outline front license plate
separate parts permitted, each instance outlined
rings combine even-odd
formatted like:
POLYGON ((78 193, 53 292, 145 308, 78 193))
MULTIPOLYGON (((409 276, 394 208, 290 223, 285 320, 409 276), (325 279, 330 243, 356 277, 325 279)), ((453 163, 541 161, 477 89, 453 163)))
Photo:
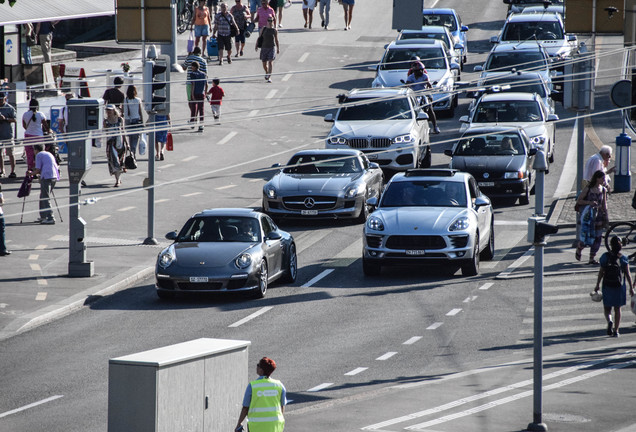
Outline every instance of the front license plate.
POLYGON ((190 277, 189 280, 192 283, 207 283, 208 281, 208 277, 190 277))
POLYGON ((406 250, 406 254, 409 255, 425 255, 426 253, 426 251, 424 250, 406 250))
POLYGON ((309 216, 316 215, 318 214, 318 210, 301 210, 301 215, 305 215, 309 216))
POLYGON ((492 187, 494 186, 494 182, 478 182, 478 185, 481 187, 492 187))

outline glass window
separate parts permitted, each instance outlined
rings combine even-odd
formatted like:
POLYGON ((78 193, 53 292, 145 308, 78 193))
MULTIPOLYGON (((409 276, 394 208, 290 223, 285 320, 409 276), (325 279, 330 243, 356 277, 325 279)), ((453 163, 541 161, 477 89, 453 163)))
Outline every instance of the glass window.
POLYGON ((483 136, 466 136, 459 141, 456 147, 454 154, 460 156, 490 156, 518 154, 525 154, 525 150, 521 139, 517 133, 494 133, 483 136), (512 147, 516 152, 505 151, 504 148, 508 148, 508 141, 512 142, 512 147))
POLYGON ((429 25, 440 26, 444 26, 448 28, 450 32, 458 30, 457 23, 454 16, 450 14, 445 14, 431 13, 423 15, 423 25, 425 26, 429 25))
POLYGON ((261 221, 264 235, 266 237, 272 232, 276 230, 276 226, 275 225, 267 215, 261 217, 261 221))
POLYGON ((411 119, 413 115, 407 97, 387 100, 376 100, 375 102, 361 103, 365 99, 353 99, 349 101, 357 104, 355 105, 346 105, 341 108, 338 114, 338 121, 355 121, 378 120, 396 120, 411 119))
POLYGON ((466 206, 467 198, 464 183, 435 180, 418 180, 411 182, 399 182, 391 183, 383 194, 382 198, 381 207, 394 207, 415 206, 438 207, 442 206, 447 207, 466 206))
POLYGON ((487 70, 509 71, 514 68, 518 70, 539 69, 547 68, 547 61, 540 51, 519 51, 517 52, 497 52, 493 53, 488 57, 485 68, 487 70))
POLYGON ((416 48, 392 49, 387 51, 380 67, 381 69, 388 70, 409 70, 412 58, 419 57, 424 64, 426 69, 446 69, 445 53, 440 49, 428 47, 418 47, 416 48))
POLYGON ((222 217, 201 217, 191 218, 184 226, 178 236, 178 242, 237 242, 260 241, 260 231, 257 220, 253 218, 224 216, 222 217))

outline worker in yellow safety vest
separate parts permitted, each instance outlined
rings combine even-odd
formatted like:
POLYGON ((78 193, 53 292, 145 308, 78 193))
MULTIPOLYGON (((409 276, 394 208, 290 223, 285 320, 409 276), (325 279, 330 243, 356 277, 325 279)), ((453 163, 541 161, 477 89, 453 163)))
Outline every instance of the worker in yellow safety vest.
POLYGON ((287 402, 286 397, 286 390, 283 384, 278 380, 269 378, 276 368, 276 363, 271 359, 267 357, 263 357, 256 366, 256 371, 259 377, 255 380, 249 383, 245 392, 242 409, 236 427, 236 432, 241 432, 243 429, 242 422, 247 416, 248 432, 283 432, 285 421, 283 416, 284 408, 287 402))

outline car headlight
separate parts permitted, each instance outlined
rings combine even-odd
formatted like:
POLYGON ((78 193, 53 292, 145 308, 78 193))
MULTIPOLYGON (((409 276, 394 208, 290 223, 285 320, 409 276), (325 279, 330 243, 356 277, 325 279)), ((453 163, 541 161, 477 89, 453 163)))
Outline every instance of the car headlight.
POLYGON ((276 197, 277 195, 275 187, 271 185, 266 185, 264 188, 264 192, 267 197, 271 199, 277 198, 276 197))
POLYGON ((411 134, 407 134, 403 135, 397 136, 392 139, 392 142, 395 144, 406 143, 410 143, 414 141, 415 139, 413 135, 411 134))
POLYGON ((504 179, 523 179, 524 177, 524 172, 522 171, 518 171, 514 172, 505 172, 504 177, 504 179))
POLYGON ((159 267, 165 268, 169 267, 172 263, 176 261, 176 256, 173 244, 166 249, 160 253, 158 260, 159 267))
POLYGON ((244 269, 250 266, 252 259, 251 254, 247 253, 243 253, 235 259, 235 263, 236 267, 240 269, 244 269))
POLYGON ((546 142, 546 137, 542 135, 538 135, 531 138, 531 141, 530 139, 532 145, 543 147, 546 142))
POLYGON ((346 145, 347 141, 346 138, 345 138, 338 136, 331 136, 333 137, 328 137, 328 141, 330 144, 345 145, 346 145))
POLYGON ((383 231, 384 229, 383 221, 378 217, 375 216, 371 216, 367 221, 367 227, 372 230, 379 231, 383 231))
POLYGON ((458 218, 450 225, 449 231, 462 231, 467 230, 470 226, 470 220, 467 216, 463 216, 458 218))
POLYGON ((352 198, 356 197, 359 193, 359 190, 363 188, 360 187, 360 185, 352 185, 347 188, 345 192, 345 198, 352 198))

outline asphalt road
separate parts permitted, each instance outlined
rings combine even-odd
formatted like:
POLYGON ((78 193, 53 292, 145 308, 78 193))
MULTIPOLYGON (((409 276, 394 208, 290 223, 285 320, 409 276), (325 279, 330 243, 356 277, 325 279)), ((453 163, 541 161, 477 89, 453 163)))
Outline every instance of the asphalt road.
MULTIPOLYGON (((106 431, 108 358, 202 337, 251 340, 250 365, 264 354, 276 359, 279 368, 275 375, 286 383, 290 400, 288 425, 291 430, 310 430, 301 417, 312 407, 354 399, 387 387, 527 357, 531 354, 532 279, 494 279, 524 257, 527 250, 525 221, 535 207, 496 202, 496 256, 492 262, 483 263, 480 276, 468 279, 441 269, 386 269, 379 278, 364 278, 360 260, 362 227, 345 222, 282 223, 297 239, 300 273, 294 286, 272 284, 265 299, 257 301, 215 296, 158 301, 150 279, 96 302, 74 314, 0 343, 0 427, 0 431, 106 431), (15 413, 10 411, 41 401, 40 405, 15 413)), ((367 67, 382 56, 383 48, 395 35, 386 9, 357 4, 351 32, 339 29, 343 11, 333 3, 331 31, 322 31, 315 21, 313 31, 303 31, 299 5, 285 11, 285 29, 281 33, 282 52, 274 67, 274 84, 264 83, 259 62, 251 50, 231 65, 211 66, 211 75, 219 76, 226 92, 221 125, 209 125, 203 134, 188 131, 175 133, 176 150, 157 166, 156 238, 180 226, 187 217, 205 207, 260 207, 261 188, 272 164, 284 162, 299 148, 321 147, 330 126, 321 117, 335 106, 338 92, 369 85, 374 75, 367 67)), ((145 192, 138 191, 144 173, 125 174, 123 189, 113 190, 102 155, 88 175, 84 198, 99 196, 97 204, 80 208, 92 235, 105 241, 104 247, 116 247, 117 243, 145 237, 145 192)), ((499 29, 506 15, 503 3, 482 1, 476 2, 449 1, 443 5, 458 9, 470 28, 469 59, 462 80, 476 79, 470 70, 485 59, 489 37, 499 29)), ((558 295, 564 285, 584 287, 589 273, 553 279, 547 285, 555 297, 548 305, 554 320, 547 327, 548 349, 553 355, 581 346, 582 329, 558 320, 559 310, 573 300, 558 295)), ((574 126, 570 120, 558 124, 556 161, 545 181, 548 203, 574 180, 567 162, 574 126)), ((465 113, 468 99, 462 98, 454 119, 440 119, 443 134, 435 137, 433 165, 446 166, 448 159, 443 152, 457 135, 457 118, 465 113)), ((398 414, 377 411, 374 419, 343 415, 339 426, 322 430, 353 430, 398 414)), ((611 140, 619 127, 610 115, 593 124, 601 142, 611 140)), ((173 121, 187 118, 183 85, 172 91, 173 121)), ((123 55, 90 60, 90 69, 123 60, 123 55)), ((577 312, 591 316, 598 310, 587 303, 577 312)), ((148 248, 148 263, 156 256, 157 248, 148 248)), ((457 430, 449 422, 435 430, 457 430)), ((563 120, 572 115, 558 109, 563 120)), ((600 322, 594 319, 587 327, 593 328, 600 322)), ((480 419, 486 425, 497 421, 480 419)), ((598 84, 607 86, 609 77, 598 84)))

